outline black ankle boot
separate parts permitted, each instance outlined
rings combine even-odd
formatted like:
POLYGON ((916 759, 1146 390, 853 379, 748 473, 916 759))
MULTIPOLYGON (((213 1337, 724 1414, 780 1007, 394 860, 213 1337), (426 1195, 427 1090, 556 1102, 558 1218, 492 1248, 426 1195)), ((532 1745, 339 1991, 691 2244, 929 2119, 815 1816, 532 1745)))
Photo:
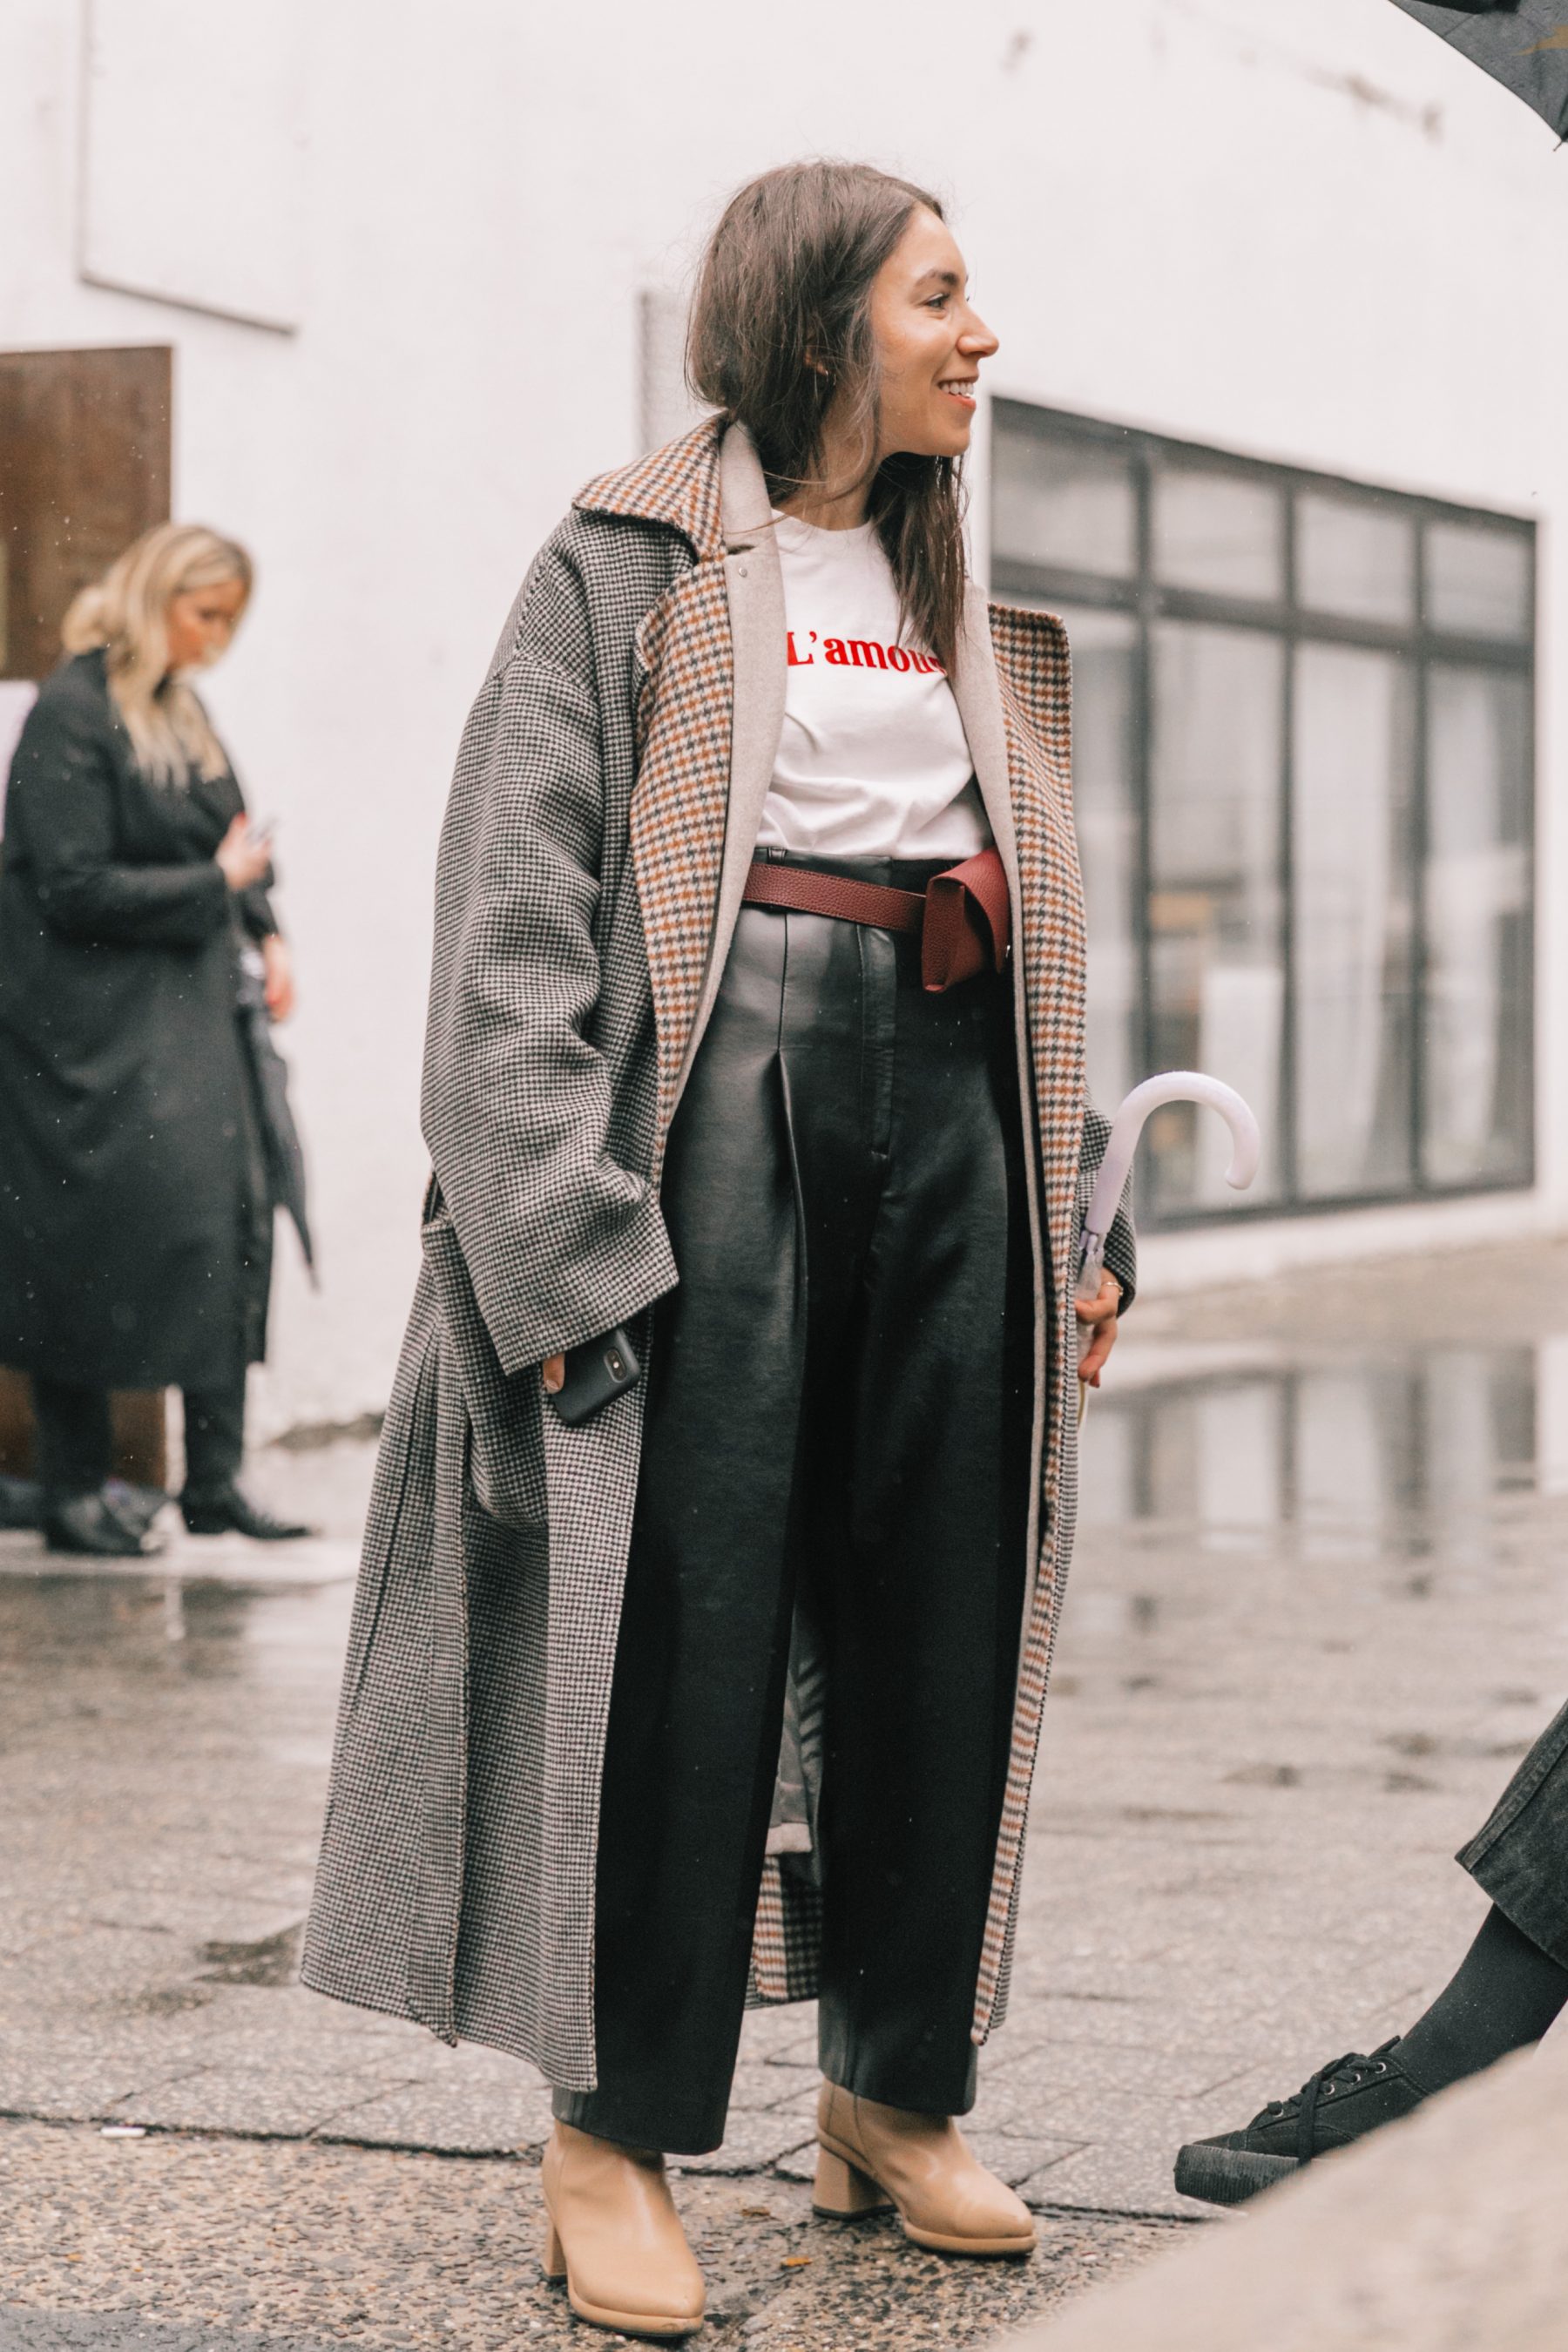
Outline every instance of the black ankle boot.
POLYGON ((1298 2095, 1268 2104, 1246 2128, 1189 2144, 1178 2150, 1173 2182, 1179 2193, 1225 2206, 1241 2203, 1307 2163, 1413 2111, 1428 2094, 1400 2064, 1397 2040, 1389 2041, 1369 2055, 1351 2053, 1312 2074, 1298 2095))
POLYGON ((277 1542, 309 1538, 317 1531, 306 1524, 282 1521, 253 1505, 232 1481, 219 1487, 186 1487, 180 1498, 180 1507, 189 1533, 206 1536, 234 1532, 260 1542, 277 1542))

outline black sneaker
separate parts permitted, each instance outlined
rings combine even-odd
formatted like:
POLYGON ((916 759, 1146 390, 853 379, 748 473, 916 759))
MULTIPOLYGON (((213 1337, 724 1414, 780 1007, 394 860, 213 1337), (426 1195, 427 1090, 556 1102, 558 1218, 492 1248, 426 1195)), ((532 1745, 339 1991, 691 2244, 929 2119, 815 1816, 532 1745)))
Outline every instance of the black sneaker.
POLYGON ((1183 2146, 1177 2154, 1173 2182, 1179 2193, 1221 2205, 1238 2205, 1318 2157, 1349 2144, 1385 2124, 1409 2115, 1428 2095, 1400 2064, 1396 2036, 1368 2055, 1351 2053, 1317 2071, 1295 2095, 1268 2104, 1246 2128, 1183 2146))

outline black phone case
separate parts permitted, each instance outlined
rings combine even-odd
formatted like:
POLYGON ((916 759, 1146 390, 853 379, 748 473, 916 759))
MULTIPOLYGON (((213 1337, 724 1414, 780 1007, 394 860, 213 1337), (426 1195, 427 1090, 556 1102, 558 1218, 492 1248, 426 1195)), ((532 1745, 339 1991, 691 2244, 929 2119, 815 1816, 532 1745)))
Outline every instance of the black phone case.
POLYGON ((565 1358, 565 1380, 563 1388, 548 1399, 561 1420, 571 1427, 585 1423, 614 1397, 634 1387, 641 1377, 641 1365, 626 1330, 618 1327, 610 1333, 569 1350, 565 1358))

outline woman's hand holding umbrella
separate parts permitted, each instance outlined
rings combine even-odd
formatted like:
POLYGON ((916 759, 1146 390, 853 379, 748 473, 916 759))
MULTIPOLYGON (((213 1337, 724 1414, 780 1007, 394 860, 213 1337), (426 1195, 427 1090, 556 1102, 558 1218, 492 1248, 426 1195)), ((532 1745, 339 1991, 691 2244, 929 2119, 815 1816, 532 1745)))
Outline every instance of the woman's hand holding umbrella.
POLYGON ((1114 1338, 1115 1318, 1121 1301, 1121 1286, 1104 1265, 1105 1241, 1119 1209, 1143 1124, 1154 1109, 1172 1101, 1191 1101, 1216 1110, 1232 1131, 1233 1153, 1226 1181, 1236 1190, 1247 1188, 1257 1172, 1262 1142, 1256 1118, 1238 1093, 1224 1083, 1200 1073, 1174 1071, 1150 1077, 1128 1095, 1116 1113, 1085 1217, 1074 1303, 1083 1345, 1079 1370, 1081 1404, 1086 1388, 1097 1385, 1114 1338))
POLYGON ((1074 1310, 1080 1326, 1080 1342, 1084 1344, 1079 1366, 1079 1380, 1089 1386, 1099 1387, 1100 1375, 1117 1338, 1117 1321, 1122 1296, 1121 1285, 1110 1269, 1101 1267, 1098 1290, 1092 1297, 1074 1297, 1074 1310))

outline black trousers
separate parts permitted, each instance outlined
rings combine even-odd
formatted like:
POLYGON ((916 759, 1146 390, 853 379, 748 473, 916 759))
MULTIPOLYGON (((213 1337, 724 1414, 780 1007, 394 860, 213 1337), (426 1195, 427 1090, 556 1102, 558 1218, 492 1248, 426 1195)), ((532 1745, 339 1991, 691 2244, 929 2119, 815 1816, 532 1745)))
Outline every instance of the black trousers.
MULTIPOLYGON (((743 908, 716 1008, 674 1127, 663 1194, 681 1281, 655 1318, 643 1464, 606 1744, 596 1905, 596 2090, 556 2095, 557 2115, 605 2138, 676 2152, 702 2153, 722 2140, 776 1770, 795 1603, 810 1614, 826 1669, 825 1768, 816 1837, 824 1923, 819 2032, 824 2073, 858 2095, 933 2115, 965 2112, 975 2095, 972 2015, 1009 1746, 1026 1568, 1032 1359, 1032 1295, 1009 983, 987 977, 932 997, 920 987, 918 942, 821 917, 743 908)), ((799 860, 918 887, 938 864, 799 860)))
MULTIPOLYGON (((110 1475, 112 1456, 109 1391, 35 1376, 31 1384, 37 1433, 37 1473, 47 1506, 96 1491, 110 1475)), ((184 1393, 187 1491, 222 1488, 237 1476, 243 1456, 247 1367, 237 1352, 236 1368, 227 1382, 184 1393)))

